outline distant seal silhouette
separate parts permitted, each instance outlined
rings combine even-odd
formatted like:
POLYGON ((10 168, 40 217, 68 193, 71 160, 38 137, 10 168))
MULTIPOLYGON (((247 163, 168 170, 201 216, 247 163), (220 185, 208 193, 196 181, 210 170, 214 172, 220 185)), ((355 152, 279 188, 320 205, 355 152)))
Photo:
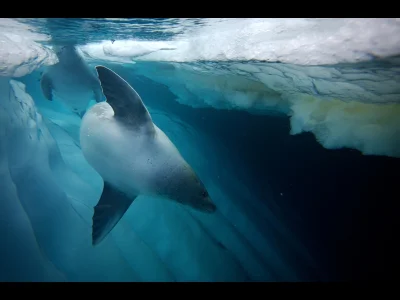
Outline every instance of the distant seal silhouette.
POLYGON ((91 99, 95 99, 97 103, 103 101, 103 98, 99 81, 94 71, 87 64, 79 53, 74 45, 68 45, 64 46, 53 46, 59 61, 57 64, 49 66, 43 74, 41 78, 41 86, 42 92, 47 100, 52 101, 54 96, 56 96, 76 113, 82 117, 91 99))
POLYGON ((103 66, 96 67, 103 92, 108 101, 96 104, 87 111, 82 120, 80 132, 80 141, 84 156, 89 163, 102 177, 104 181, 104 186, 101 197, 94 209, 92 229, 92 244, 97 245, 102 241, 120 220, 139 194, 166 198, 191 207, 200 211, 211 213, 216 211, 216 205, 212 202, 204 185, 167 136, 153 122, 149 113, 138 94, 125 80, 109 69, 103 66))

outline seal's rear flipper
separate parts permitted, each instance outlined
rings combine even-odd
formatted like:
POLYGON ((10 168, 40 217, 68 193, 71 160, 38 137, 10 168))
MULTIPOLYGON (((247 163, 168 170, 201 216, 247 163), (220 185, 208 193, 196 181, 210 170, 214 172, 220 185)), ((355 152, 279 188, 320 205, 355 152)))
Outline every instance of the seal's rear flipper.
POLYGON ((42 92, 46 99, 50 101, 52 101, 53 100, 52 91, 53 90, 52 83, 50 76, 46 73, 42 75, 41 82, 41 86, 42 92))
POLYGON ((94 246, 100 243, 111 231, 116 225, 128 209, 129 207, 137 196, 129 197, 123 193, 116 189, 108 183, 104 181, 104 186, 102 194, 100 199, 94 210, 92 230, 92 243, 94 246))

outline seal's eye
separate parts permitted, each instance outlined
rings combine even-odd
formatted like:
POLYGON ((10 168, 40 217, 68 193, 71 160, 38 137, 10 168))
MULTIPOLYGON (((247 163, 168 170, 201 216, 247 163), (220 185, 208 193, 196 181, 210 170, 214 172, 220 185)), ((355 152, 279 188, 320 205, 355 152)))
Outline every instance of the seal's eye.
POLYGON ((203 191, 201 195, 204 197, 207 197, 208 195, 207 191, 203 191))

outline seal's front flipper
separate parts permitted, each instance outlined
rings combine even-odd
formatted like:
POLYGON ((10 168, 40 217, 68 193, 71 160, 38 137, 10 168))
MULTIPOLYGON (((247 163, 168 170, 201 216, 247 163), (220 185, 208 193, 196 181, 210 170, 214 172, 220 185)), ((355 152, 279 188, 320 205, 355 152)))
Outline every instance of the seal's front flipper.
POLYGON ((54 100, 53 99, 52 91, 53 89, 52 82, 50 76, 47 74, 49 73, 44 73, 41 79, 41 86, 42 92, 46 99, 50 101, 54 100))
POLYGON ((104 182, 104 186, 102 194, 100 199, 94 210, 92 230, 92 243, 94 246, 100 243, 111 231, 116 225, 128 209, 134 200, 138 196, 129 197, 106 182, 104 182))

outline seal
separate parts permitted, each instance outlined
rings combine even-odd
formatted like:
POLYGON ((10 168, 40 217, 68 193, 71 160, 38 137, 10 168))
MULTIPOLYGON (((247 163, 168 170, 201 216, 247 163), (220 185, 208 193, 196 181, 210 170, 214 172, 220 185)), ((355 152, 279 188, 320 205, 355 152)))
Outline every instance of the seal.
POLYGON ((168 199, 206 213, 212 213, 216 211, 216 206, 212 201, 204 185, 197 175, 165 133, 154 124, 148 111, 138 93, 121 77, 109 69, 103 66, 96 66, 97 72, 106 101, 98 103, 91 107, 83 117, 80 132, 80 140, 83 154, 87 161, 100 175, 104 181, 104 187, 100 198, 94 209, 92 229, 92 244, 97 245, 107 236, 123 216, 135 199, 140 195, 154 196, 168 199))
POLYGON ((49 66, 42 75, 41 80, 41 87, 43 95, 47 100, 52 101, 55 96, 62 102, 70 108, 81 117, 84 113, 90 101, 93 99, 100 103, 103 99, 100 84, 94 70, 91 70, 74 45, 67 45, 63 46, 53 46, 59 61, 57 64, 49 66))

